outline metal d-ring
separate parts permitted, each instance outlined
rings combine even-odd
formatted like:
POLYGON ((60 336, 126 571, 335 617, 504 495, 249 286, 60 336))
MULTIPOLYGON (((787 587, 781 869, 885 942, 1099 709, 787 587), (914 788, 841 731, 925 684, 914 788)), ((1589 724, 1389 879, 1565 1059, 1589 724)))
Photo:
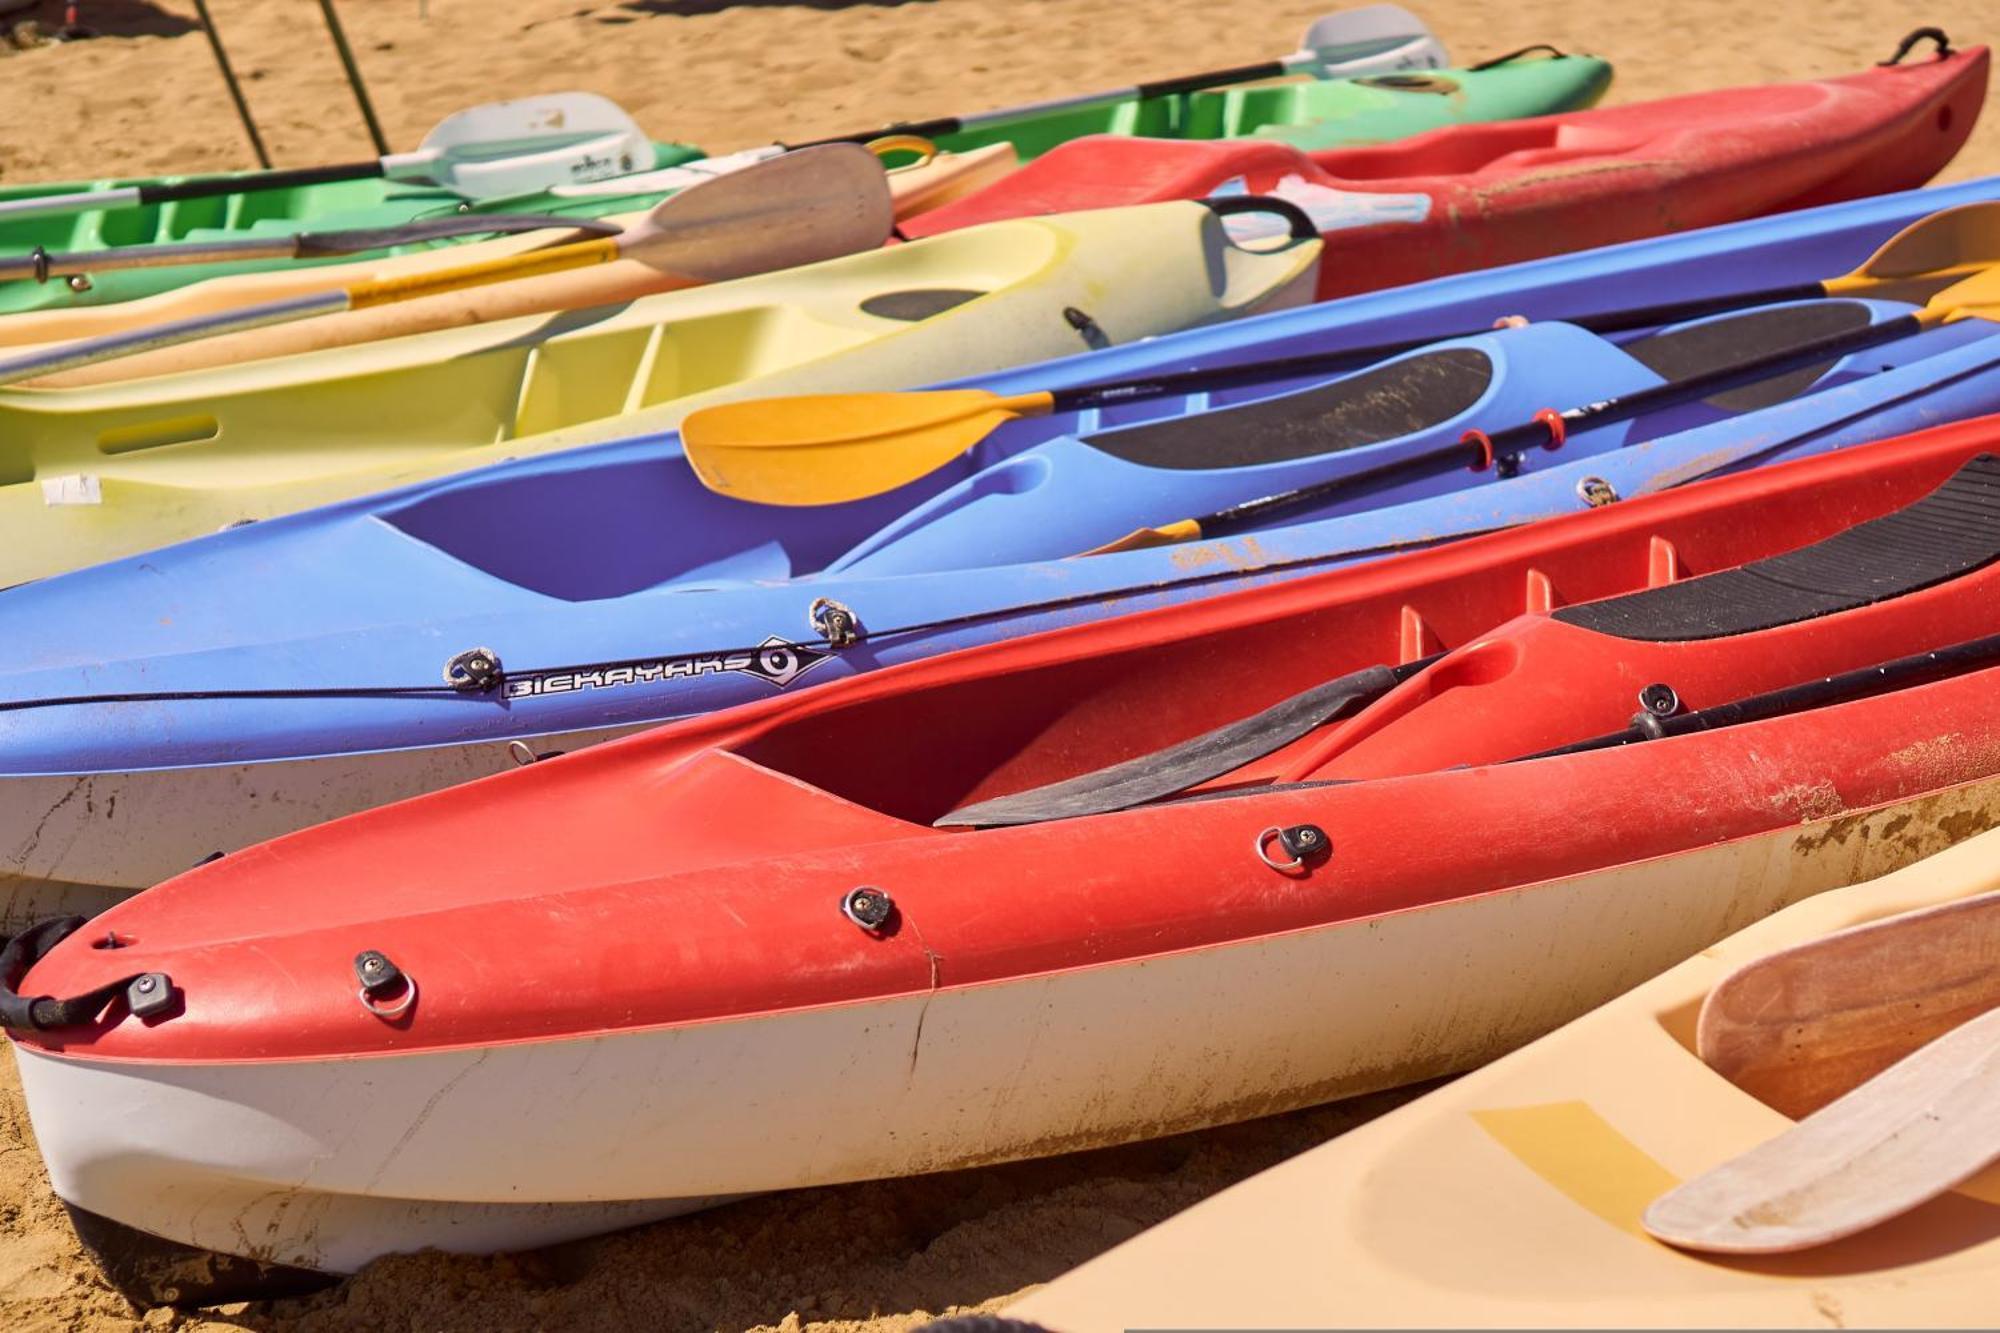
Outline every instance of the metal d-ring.
POLYGON ((1295 857, 1288 861, 1277 861, 1270 857, 1266 849, 1270 843, 1281 839, 1284 831, 1281 826, 1271 826, 1262 830, 1257 836, 1254 848, 1259 859, 1270 868, 1281 873, 1289 874, 1303 869, 1305 864, 1302 858, 1295 857))
POLYGON ((400 1016, 412 1006, 417 996, 418 988, 413 976, 403 972, 402 979, 405 985, 405 994, 399 1002, 390 1006, 383 1006, 376 1003, 365 986, 358 989, 357 996, 363 1008, 379 1018, 392 1019, 400 1016))

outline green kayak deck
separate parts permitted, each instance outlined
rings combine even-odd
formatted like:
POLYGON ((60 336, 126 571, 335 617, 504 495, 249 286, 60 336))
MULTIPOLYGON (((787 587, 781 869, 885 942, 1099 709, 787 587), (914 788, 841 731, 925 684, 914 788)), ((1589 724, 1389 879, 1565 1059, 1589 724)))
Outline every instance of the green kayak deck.
POLYGON ((1152 138, 1213 139, 1256 136, 1277 138, 1312 149, 1392 140, 1454 124, 1516 119, 1590 107, 1601 98, 1613 79, 1611 63, 1590 56, 1558 55, 1547 58, 1510 58, 1470 68, 1426 70, 1337 79, 1300 78, 1146 99, 1133 98, 1065 111, 1043 111, 938 138, 938 146, 959 151, 1011 140, 1025 161, 1084 135, 1108 133, 1152 138))

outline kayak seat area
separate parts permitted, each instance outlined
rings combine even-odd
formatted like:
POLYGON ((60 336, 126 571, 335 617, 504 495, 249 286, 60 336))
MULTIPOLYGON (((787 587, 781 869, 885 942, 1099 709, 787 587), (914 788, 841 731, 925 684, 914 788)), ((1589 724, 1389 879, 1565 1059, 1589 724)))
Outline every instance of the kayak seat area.
POLYGON ((1297 694, 1257 713, 1172 746, 1066 780, 961 807, 933 821, 936 827, 1002 827, 1113 812, 1172 796, 1265 757, 1311 731, 1347 714, 1395 685, 1397 676, 1390 668, 1375 665, 1297 694))
POLYGON ((1428 430, 1469 410, 1487 390, 1495 374, 1492 360, 1477 348, 1457 347, 1411 356, 1298 393, 1257 400, 1235 407, 1165 419, 1149 424, 1083 437, 1083 443, 1128 463, 1160 469, 1193 470, 1249 467, 1333 454, 1428 430))
POLYGON ((725 578, 751 580, 792 578, 804 562, 822 561, 894 513, 894 500, 878 497, 814 512, 775 539, 752 506, 708 492, 679 458, 632 457, 611 465, 557 469, 538 474, 504 473, 431 489, 377 513, 381 521, 467 567, 535 594, 576 602, 621 598, 668 582, 725 578))
MULTIPOLYGON (((1834 300, 1778 306, 1690 324, 1623 344, 1622 350, 1666 380, 1676 380, 1784 347, 1855 330, 1872 322, 1871 308, 1861 302, 1834 300)), ((1711 407, 1730 413, 1755 411, 1785 402, 1809 390, 1836 362, 1828 361, 1724 392, 1702 401, 1711 407)))
POLYGON ((1561 608, 1552 614, 1558 620, 1617 638, 1651 642, 1683 642, 1759 631, 1857 608, 1930 587, 2000 560, 2000 456, 1983 454, 1969 462, 1937 490, 1899 511, 1858 525, 1812 545, 1736 568, 1610 599, 1561 608))

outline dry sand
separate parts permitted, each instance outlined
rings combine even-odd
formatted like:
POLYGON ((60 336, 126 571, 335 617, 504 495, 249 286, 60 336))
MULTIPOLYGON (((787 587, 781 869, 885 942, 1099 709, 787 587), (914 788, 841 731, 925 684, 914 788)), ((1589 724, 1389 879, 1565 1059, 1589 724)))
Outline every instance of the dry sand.
MULTIPOLYGON (((472 102, 582 86, 615 97, 653 132, 721 151, 775 138, 803 138, 1280 55, 1329 0, 1195 5, 1187 0, 737 0, 429 0, 426 20, 416 0, 342 0, 341 10, 394 147, 408 147, 442 115, 472 102)), ((196 1326, 268 1329, 898 1329, 952 1308, 991 1308, 1242 1176, 1289 1156, 1389 1104, 1380 1099, 1150 1144, 1018 1166, 771 1198, 518 1260, 394 1259, 310 1302, 233 1308, 196 1326)), ((1991 36, 1991 0, 1937 0, 1922 9, 1865 0, 1682 0, 1667 12, 1637 5, 1548 0, 1411 0, 1461 58, 1474 59, 1542 40, 1616 61, 1615 101, 1850 71, 1879 58, 1916 22, 1942 25, 1963 44, 1991 36)), ((185 1, 86 0, 84 17, 108 35, 100 41, 0 54, 0 182, 254 166, 185 1)), ((9 1060, 0 1065, 0 1324, 23 1331, 132 1328, 140 1315, 98 1282, 47 1189, 9 1060)), ((275 160, 291 165, 369 155, 368 145, 314 8, 304 0, 211 0, 275 160)), ((2000 112, 1989 98, 1989 119, 1943 180, 2000 171, 2000 112)), ((152 1311, 146 1326, 186 1326, 168 1311, 152 1311)), ((44 0, 37 17, 53 30, 61 4, 44 0)))

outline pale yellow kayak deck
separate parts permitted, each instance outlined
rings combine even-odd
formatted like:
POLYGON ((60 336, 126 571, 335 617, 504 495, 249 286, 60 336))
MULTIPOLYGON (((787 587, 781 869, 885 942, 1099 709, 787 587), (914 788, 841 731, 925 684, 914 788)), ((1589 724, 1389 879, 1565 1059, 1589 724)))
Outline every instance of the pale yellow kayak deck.
POLYGON ((1232 245, 1213 213, 1197 202, 1011 221, 772 274, 594 308, 454 329, 223 368, 85 388, 0 390, 1 586, 157 547, 216 529, 512 458, 672 428, 697 406, 756 395, 907 388, 1175 331, 1308 300, 1320 242, 1254 252, 1232 245), (1082 333, 1062 313, 1069 307, 1089 314, 1094 328, 1082 333))
POLYGON ((1780 949, 1860 924, 2000 889, 2000 832, 1988 833, 1873 882, 1824 894, 1776 914, 1580 1020, 1462 1080, 1214 1197, 1047 1286, 1005 1311, 1062 1333, 1101 1333, 1133 1327, 1530 1326, 1867 1326, 1990 1325, 2000 1314, 2000 1170, 1990 1169, 1914 1212, 1818 1250, 1752 1260, 1693 1256, 1652 1240, 1640 1227, 1641 1211, 1663 1192, 1771 1138, 1794 1123, 1710 1071, 1693 1053, 1695 1018, 1709 989, 1738 966, 1780 949))

